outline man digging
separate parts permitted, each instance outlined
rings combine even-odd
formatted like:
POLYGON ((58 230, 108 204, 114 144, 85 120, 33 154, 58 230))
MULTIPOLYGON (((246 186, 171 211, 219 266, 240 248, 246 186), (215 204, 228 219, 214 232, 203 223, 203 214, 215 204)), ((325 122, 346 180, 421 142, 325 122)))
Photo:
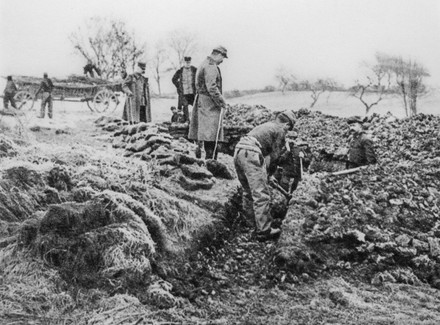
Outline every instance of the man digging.
POLYGON ((285 141, 287 132, 293 129, 295 122, 295 116, 293 111, 285 111, 278 114, 275 120, 267 122, 256 127, 240 140, 235 149, 234 162, 238 178, 243 188, 243 209, 246 215, 248 221, 254 221, 256 239, 260 241, 264 241, 278 238, 281 232, 280 229, 271 227, 272 219, 270 212, 271 199, 268 179, 268 175, 272 170, 276 170, 276 165, 284 150, 285 146, 285 141))

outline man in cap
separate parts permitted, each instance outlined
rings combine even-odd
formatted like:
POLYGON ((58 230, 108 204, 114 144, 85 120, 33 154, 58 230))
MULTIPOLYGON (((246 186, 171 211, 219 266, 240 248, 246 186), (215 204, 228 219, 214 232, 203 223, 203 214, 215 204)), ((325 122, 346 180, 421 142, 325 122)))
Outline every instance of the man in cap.
POLYGON ((375 153, 373 141, 370 136, 366 134, 366 130, 368 126, 365 122, 366 121, 357 116, 348 118, 347 122, 350 126, 350 142, 348 154, 348 160, 346 166, 348 169, 371 164, 375 164, 377 162, 377 158, 375 153))
POLYGON ((281 231, 271 227, 272 219, 270 212, 271 199, 268 181, 268 174, 274 173, 278 161, 285 149, 286 139, 286 135, 288 131, 292 130, 295 123, 295 116, 293 111, 285 111, 278 114, 275 120, 264 123, 256 127, 245 136, 241 138, 235 149, 234 159, 234 163, 238 178, 243 188, 243 210, 245 211, 247 220, 255 225, 255 232, 257 240, 262 241, 278 237, 281 231))
POLYGON ((189 116, 188 105, 193 106, 196 90, 195 83, 195 79, 197 68, 191 65, 191 57, 185 55, 184 60, 185 63, 184 66, 177 70, 173 76, 172 81, 175 86, 177 90, 178 96, 178 102, 177 109, 181 109, 184 115, 185 121, 189 121, 189 116))
POLYGON ((52 98, 53 84, 47 73, 44 73, 43 76, 44 77, 41 83, 39 88, 35 94, 35 98, 36 100, 38 94, 42 91, 42 98, 41 105, 40 114, 39 118, 44 118, 45 116, 45 108, 47 103, 48 109, 48 114, 49 118, 53 118, 53 100, 52 98))
POLYGON ((4 95, 3 99, 4 109, 8 109, 9 102, 10 102, 12 107, 16 109, 16 105, 14 97, 18 89, 14 82, 12 78, 12 76, 7 76, 7 81, 6 86, 4 90, 4 95))
POLYGON ((145 75, 146 65, 144 62, 138 62, 135 69, 135 72, 127 77, 123 82, 122 89, 127 96, 125 104, 122 118, 133 124, 141 122, 152 122, 148 79, 145 75))
MULTIPOLYGON (((206 155, 205 159, 217 159, 218 147, 218 142, 224 142, 222 119, 226 103, 222 93, 222 79, 220 70, 218 66, 222 63, 225 58, 228 58, 226 49, 222 46, 217 46, 212 52, 203 62, 197 70, 196 79, 196 89, 197 93, 192 112, 192 117, 190 121, 189 134, 189 139, 199 141, 203 141, 206 155)), ((196 151, 198 157, 199 155, 196 151)))

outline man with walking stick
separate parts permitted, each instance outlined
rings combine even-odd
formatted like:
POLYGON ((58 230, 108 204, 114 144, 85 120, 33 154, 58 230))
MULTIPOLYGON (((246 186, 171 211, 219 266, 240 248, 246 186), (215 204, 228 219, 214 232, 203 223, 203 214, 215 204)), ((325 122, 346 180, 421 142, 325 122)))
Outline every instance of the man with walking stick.
MULTIPOLYGON (((222 79, 220 70, 218 66, 222 63, 225 58, 228 58, 226 48, 222 46, 217 46, 212 52, 203 62, 197 70, 196 79, 196 90, 197 92, 191 118, 188 138, 198 142, 203 141, 206 155, 204 159, 217 159, 218 149, 218 143, 224 141, 223 128, 223 117, 226 103, 222 94, 222 79)), ((201 155, 196 152, 196 157, 201 155)))

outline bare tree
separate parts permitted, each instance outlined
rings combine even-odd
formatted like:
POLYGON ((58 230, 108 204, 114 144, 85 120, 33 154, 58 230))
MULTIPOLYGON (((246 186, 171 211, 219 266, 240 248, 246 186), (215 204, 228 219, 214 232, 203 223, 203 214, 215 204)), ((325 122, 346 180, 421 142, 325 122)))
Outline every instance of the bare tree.
POLYGON ((355 86, 351 88, 351 95, 354 97, 359 99, 366 109, 365 114, 367 115, 376 104, 377 106, 384 96, 384 93, 390 90, 391 80, 391 71, 385 66, 380 63, 387 59, 383 54, 378 53, 376 56, 376 64, 372 65, 364 62, 362 66, 366 67, 365 77, 365 81, 357 81, 355 86), (367 95, 375 95, 374 99, 370 100, 366 99, 367 95))
POLYGON ((117 20, 110 20, 106 18, 98 17, 93 17, 86 21, 85 25, 80 27, 68 37, 77 53, 88 61, 92 61, 101 71, 103 78, 107 79, 114 77, 122 66, 130 67, 134 68, 136 62, 143 57, 146 51, 146 44, 137 41, 133 32, 128 31, 125 22, 117 20))
POLYGON ((167 65, 169 57, 167 50, 164 45, 162 41, 159 41, 156 45, 154 54, 151 61, 151 67, 153 74, 155 80, 158 88, 158 94, 161 95, 161 78, 163 74, 171 70, 171 68, 167 65))
POLYGON ((287 68, 283 66, 280 66, 277 70, 275 76, 275 77, 279 84, 279 88, 281 89, 282 93, 283 95, 288 88, 294 83, 296 79, 292 72, 287 68))
POLYGON ((188 32, 184 30, 175 30, 169 33, 167 41, 170 50, 169 56, 169 60, 173 68, 177 69, 182 66, 185 56, 191 56, 196 51, 198 46, 197 41, 197 37, 195 34, 188 32))
POLYGON ((310 108, 314 107, 319 98, 324 92, 328 91, 332 91, 336 89, 337 85, 335 81, 331 79, 319 79, 314 83, 310 86, 310 87, 312 102, 310 105, 310 108))
POLYGON ((417 101, 420 96, 426 93, 427 89, 423 82, 424 78, 429 76, 428 71, 420 64, 414 60, 405 60, 399 56, 390 56, 383 54, 381 54, 376 56, 382 69, 392 74, 399 90, 399 92, 403 100, 406 116, 412 116, 417 114, 417 101))

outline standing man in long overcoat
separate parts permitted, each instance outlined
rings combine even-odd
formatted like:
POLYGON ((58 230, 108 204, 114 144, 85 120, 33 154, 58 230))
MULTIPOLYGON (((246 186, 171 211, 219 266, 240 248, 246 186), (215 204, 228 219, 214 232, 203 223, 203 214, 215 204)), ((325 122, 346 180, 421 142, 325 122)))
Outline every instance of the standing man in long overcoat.
POLYGON ((140 122, 152 122, 148 78, 144 76, 146 67, 145 62, 138 62, 134 73, 128 76, 124 81, 122 88, 124 92, 127 96, 125 104, 122 118, 130 122, 131 125, 140 122))
POLYGON ((197 93, 190 123, 189 133, 188 138, 199 142, 203 141, 206 154, 205 159, 217 159, 218 147, 218 142, 223 142, 224 140, 222 120, 226 103, 222 94, 222 79, 220 70, 218 65, 222 63, 225 58, 228 58, 226 48, 222 46, 217 46, 212 52, 203 62, 197 70, 196 79, 196 89, 197 93))

